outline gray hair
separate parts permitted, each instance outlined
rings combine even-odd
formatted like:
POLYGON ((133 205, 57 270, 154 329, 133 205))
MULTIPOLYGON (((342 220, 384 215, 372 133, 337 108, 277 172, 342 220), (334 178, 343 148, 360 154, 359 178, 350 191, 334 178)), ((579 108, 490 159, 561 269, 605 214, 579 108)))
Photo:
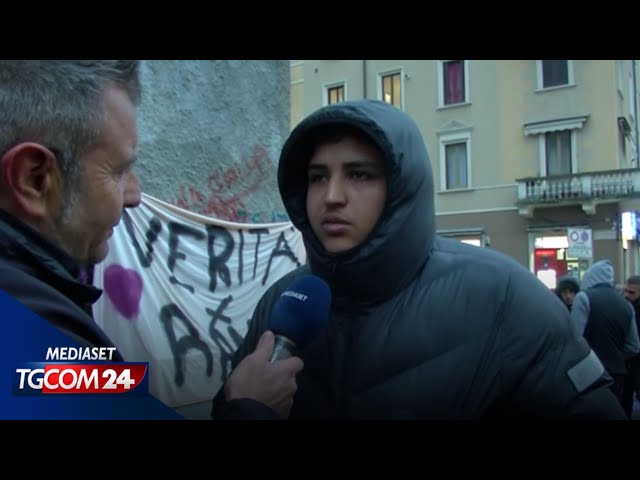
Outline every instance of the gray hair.
POLYGON ((116 86, 125 92, 134 105, 139 105, 141 98, 141 88, 139 74, 139 60, 0 60, 0 156, 21 142, 35 142, 50 148, 56 155, 64 177, 67 200, 81 175, 82 169, 76 159, 94 147, 99 137, 104 108, 101 95, 108 86, 116 86))

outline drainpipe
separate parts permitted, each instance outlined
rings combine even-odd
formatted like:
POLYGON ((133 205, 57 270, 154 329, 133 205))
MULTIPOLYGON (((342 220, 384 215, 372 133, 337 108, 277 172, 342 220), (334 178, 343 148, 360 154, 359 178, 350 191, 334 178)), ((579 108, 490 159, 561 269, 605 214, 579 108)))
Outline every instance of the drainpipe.
MULTIPOLYGON (((638 136, 639 129, 638 124, 639 120, 637 114, 638 114, 637 85, 637 64, 636 60, 632 60, 632 79, 633 85, 632 89, 633 95, 633 111, 635 125, 634 138, 635 155, 633 167, 638 169, 640 166, 640 161, 639 140, 638 136)), ((625 278, 638 273, 638 266, 639 254, 638 250, 640 246, 638 240, 627 240, 626 261, 626 267, 625 278)), ((623 249, 623 255, 625 254, 623 249)))
POLYGON ((363 98, 366 99, 367 97, 367 60, 362 60, 362 66, 363 86, 363 98))
POLYGON ((635 168, 640 167, 640 163, 639 138, 639 129, 638 125, 639 121, 638 116, 637 98, 638 94, 637 89, 637 72, 636 74, 637 66, 637 61, 632 59, 632 64, 633 92, 634 100, 633 104, 634 108, 635 132, 635 168))

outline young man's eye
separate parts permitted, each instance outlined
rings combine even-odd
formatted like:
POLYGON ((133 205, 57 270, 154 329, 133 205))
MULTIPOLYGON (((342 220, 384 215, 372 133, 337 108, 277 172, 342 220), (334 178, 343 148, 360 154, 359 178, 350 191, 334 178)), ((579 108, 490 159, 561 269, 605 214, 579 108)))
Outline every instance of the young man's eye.
POLYGON ((311 183, 315 183, 323 179, 324 177, 324 175, 319 173, 309 173, 308 178, 308 182, 311 183))
POLYGON ((374 178, 374 175, 367 171, 355 171, 351 172, 351 177, 358 180, 368 180, 374 178))

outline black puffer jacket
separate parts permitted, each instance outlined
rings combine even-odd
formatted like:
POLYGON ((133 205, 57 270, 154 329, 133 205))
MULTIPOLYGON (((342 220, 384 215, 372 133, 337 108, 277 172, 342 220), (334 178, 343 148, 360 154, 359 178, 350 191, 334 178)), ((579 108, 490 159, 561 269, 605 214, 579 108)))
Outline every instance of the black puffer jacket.
MULTIPOLYGON (((0 288, 81 345, 91 347, 114 347, 113 343, 94 320, 92 314, 92 306, 100 297, 102 290, 78 281, 79 268, 75 261, 32 229, 0 209, 0 288)), ((219 419, 278 419, 277 415, 268 407, 252 400, 243 399, 229 402, 219 411, 219 419)), ((125 361, 116 348, 113 352, 112 360, 118 362, 125 361)), ((155 414, 156 404, 151 403, 144 407, 151 416, 155 414)), ((158 418, 167 419, 167 414, 162 407, 158 418)))
MULTIPOLYGON (((78 281, 79 267, 68 255, 45 239, 37 232, 0 209, 0 288, 44 319, 84 346, 113 347, 113 344, 92 317, 91 308, 101 295, 101 290, 78 281)), ((113 361, 124 361, 116 349, 113 355, 113 361)))
MULTIPOLYGON (((278 297, 296 277, 309 269, 327 281, 332 289, 333 301, 328 327, 301 355, 304 365, 290 418, 451 419, 510 415, 562 417, 573 414, 597 418, 625 418, 616 400, 604 386, 608 383, 601 365, 585 341, 571 334, 568 311, 550 295, 547 288, 517 262, 497 252, 470 246, 451 239, 435 238, 434 189, 430 161, 419 129, 406 114, 380 101, 344 102, 323 108, 300 123, 284 146, 279 163, 279 187, 290 218, 303 235, 309 264, 282 278, 267 291, 256 307, 247 335, 234 360, 234 366, 254 348, 261 333, 268 327, 271 310, 278 297), (309 133, 318 126, 329 123, 355 126, 368 134, 384 153, 389 167, 387 202, 379 224, 368 239, 353 251, 339 255, 327 253, 314 236, 305 213, 306 165, 310 152, 309 133)), ((225 403, 222 391, 214 398, 214 412, 225 403)))

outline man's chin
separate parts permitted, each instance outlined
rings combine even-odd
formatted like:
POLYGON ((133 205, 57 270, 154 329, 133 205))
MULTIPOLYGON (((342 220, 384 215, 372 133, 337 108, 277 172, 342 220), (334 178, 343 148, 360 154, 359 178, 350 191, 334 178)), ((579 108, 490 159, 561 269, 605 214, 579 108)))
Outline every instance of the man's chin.
POLYGON ((90 253, 86 259, 82 261, 83 264, 91 266, 98 264, 104 261, 108 255, 109 249, 107 245, 106 245, 95 251, 90 253))
POLYGON ((329 238, 324 240, 323 245, 325 249, 330 253, 337 254, 345 252, 351 249, 355 246, 353 241, 347 239, 337 238, 329 238))

